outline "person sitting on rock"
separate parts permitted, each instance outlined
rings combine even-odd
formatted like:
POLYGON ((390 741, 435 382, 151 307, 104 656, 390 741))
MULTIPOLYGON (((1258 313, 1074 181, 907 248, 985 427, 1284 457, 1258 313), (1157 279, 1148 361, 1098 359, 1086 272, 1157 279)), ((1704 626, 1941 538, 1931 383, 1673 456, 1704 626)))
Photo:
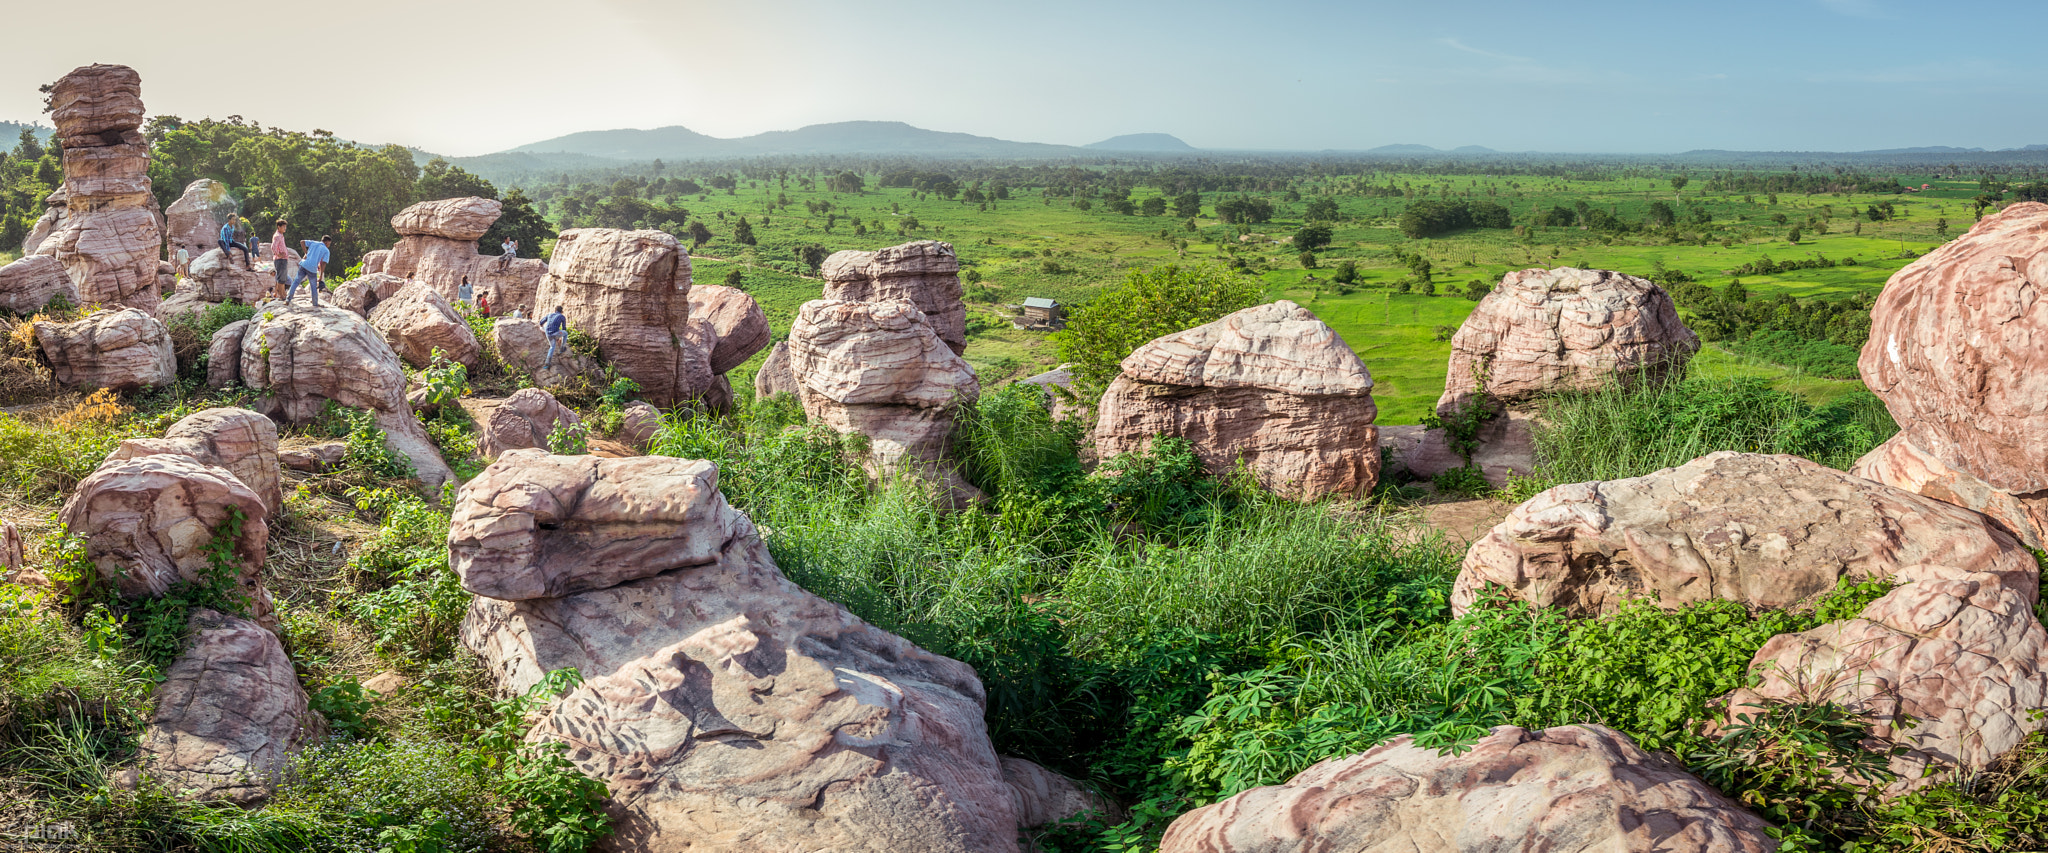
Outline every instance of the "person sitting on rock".
POLYGON ((286 239, 287 222, 283 218, 276 221, 274 234, 270 244, 270 248, 273 261, 274 293, 276 297, 283 298, 290 280, 289 251, 286 239))
POLYGON ((566 317, 558 304, 553 311, 541 320, 541 329, 549 340, 549 346, 542 369, 550 367, 558 346, 563 350, 567 350, 566 331, 566 317))
POLYGON ((244 252, 245 264, 249 269, 254 270, 250 259, 250 251, 247 245, 235 240, 235 224, 232 217, 227 222, 223 224, 218 235, 217 244, 223 253, 223 265, 231 264, 231 250, 238 247, 244 252))
POLYGON ((296 294, 299 284, 311 278, 312 282, 309 288, 311 303, 314 308, 319 308, 318 296, 324 277, 325 266, 330 258, 332 236, 324 236, 318 241, 307 240, 303 242, 304 248, 303 259, 295 270, 292 283, 284 301, 288 306, 296 294))
POLYGON ((517 241, 508 237, 501 244, 501 255, 497 265, 500 270, 508 269, 512 260, 517 257, 518 245, 517 241))

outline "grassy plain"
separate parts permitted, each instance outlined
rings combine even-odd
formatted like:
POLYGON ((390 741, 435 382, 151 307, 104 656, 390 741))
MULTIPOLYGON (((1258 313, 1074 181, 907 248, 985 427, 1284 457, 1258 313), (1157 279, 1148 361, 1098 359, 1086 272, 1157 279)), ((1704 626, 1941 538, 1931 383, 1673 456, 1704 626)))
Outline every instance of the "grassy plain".
MULTIPOLYGON (((1449 346, 1436 327, 1457 327, 1473 306, 1461 293, 1470 282, 1493 283, 1508 271, 1537 266, 1586 266, 1648 276, 1661 267, 1685 271, 1712 288, 1725 287, 1736 268, 1759 259, 1857 258, 1857 265, 1739 277, 1754 297, 1840 298, 1875 292, 1906 260, 1941 243, 1936 223, 1946 219, 1948 238, 1970 227, 1977 182, 1891 174, 1907 186, 1934 185, 1923 193, 1801 195, 1710 191, 1703 175, 1675 194, 1666 176, 1580 180, 1548 177, 1381 173, 1295 182, 1288 190, 1252 194, 1275 203, 1273 222, 1232 226, 1216 220, 1117 214, 1099 199, 1085 212, 1067 198, 1014 189, 1012 199, 979 205, 893 187, 852 195, 800 190, 799 184, 741 180, 736 190, 674 198, 716 234, 697 263, 697 281, 716 284, 734 263, 782 336, 802 301, 817 297, 819 281, 793 274, 796 247, 815 243, 829 250, 880 248, 915 238, 953 242, 969 277, 970 311, 984 319, 971 333, 967 357, 991 384, 1031 374, 1058 361, 1042 333, 1010 330, 999 307, 1033 295, 1078 303, 1134 267, 1170 262, 1223 262, 1237 257, 1266 282, 1271 297, 1294 299, 1320 314, 1357 350, 1375 375, 1383 423, 1413 423, 1440 394, 1449 346), (1394 225, 1409 199, 1366 197, 1360 188, 1393 185, 1425 198, 1483 198, 1507 205, 1519 223, 1539 212, 1582 202, 1630 222, 1642 221, 1654 200, 1707 211, 1713 222, 1685 228, 1702 239, 1680 242, 1644 234, 1613 235, 1569 226, 1469 231, 1436 239, 1409 240, 1394 225), (1310 200, 1335 197, 1340 211, 1333 245, 1318 253, 1318 270, 1303 269, 1290 242, 1310 200), (1438 296, 1394 292, 1411 274, 1396 252, 1429 258, 1438 296), (1342 289, 1329 280, 1335 267, 1346 260, 1357 266, 1359 281, 1342 289), (739 215, 747 215, 759 245, 730 242, 739 215), (806 211, 805 202, 830 202, 838 221, 828 233, 825 214, 806 211), (1866 208, 1889 200, 1896 218, 1870 222, 1866 208), (1794 226, 1803 231, 1796 245, 1786 240, 1794 226)), ((1786 379, 1804 390, 1827 397, 1830 387, 1786 379)), ((1230 194, 1204 193, 1204 213, 1230 194)), ((1137 202, 1161 192, 1141 185, 1130 196, 1137 202)), ((1702 367, 1733 371, 1723 358, 1702 367)))

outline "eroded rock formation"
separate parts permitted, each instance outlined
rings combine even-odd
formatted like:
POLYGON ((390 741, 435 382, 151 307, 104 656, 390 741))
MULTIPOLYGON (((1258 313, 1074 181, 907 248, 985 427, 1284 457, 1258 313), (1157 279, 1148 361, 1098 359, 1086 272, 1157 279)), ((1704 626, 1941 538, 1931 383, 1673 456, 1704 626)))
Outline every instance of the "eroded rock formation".
POLYGON ((79 305, 78 292, 64 266, 52 255, 31 255, 0 267, 0 309, 17 315, 28 316, 40 311, 54 299, 61 297, 72 305, 79 305))
POLYGON ((691 320, 707 323, 714 345, 709 355, 710 369, 717 374, 723 374, 738 366, 770 343, 771 333, 767 318, 756 301, 742 290, 718 285, 692 285, 688 296, 691 320))
POLYGON ((115 310, 102 310, 70 323, 39 321, 34 324, 35 338, 58 384, 85 391, 103 388, 124 392, 146 387, 165 386, 175 381, 176 365, 167 327, 152 315, 134 307, 115 310))
POLYGON ((790 359, 788 341, 776 342, 754 377, 754 388, 757 399, 764 399, 778 393, 797 394, 798 390, 790 359))
POLYGON ((257 266, 252 270, 247 268, 238 260, 228 260, 217 247, 195 253, 187 280, 197 299, 208 302, 223 302, 231 300, 253 305, 269 296, 275 286, 274 270, 267 266, 257 266))
POLYGON ((125 597, 159 597, 178 582, 208 583, 212 556, 210 546, 217 532, 233 534, 230 550, 237 588, 251 604, 251 612, 259 621, 270 622, 271 602, 260 581, 268 535, 268 511, 261 497, 230 472, 182 454, 164 453, 107 461, 80 483, 58 516, 68 533, 83 540, 86 554, 103 578, 125 597), (242 521, 230 521, 238 511, 242 521))
POLYGON ((1683 375, 1685 365, 1699 348, 1698 337, 1682 323, 1667 293, 1648 280, 1609 271, 1560 268, 1511 271, 1494 290, 1483 299, 1453 337, 1445 390, 1436 407, 1440 415, 1467 407, 1479 391, 1500 403, 1515 404, 1550 391, 1595 389, 1611 382, 1661 381, 1683 375))
POLYGON ((549 393, 536 387, 517 390, 493 408, 481 426, 478 442, 478 454, 485 459, 495 459, 511 450, 531 448, 548 449, 550 435, 557 429, 581 424, 581 418, 571 409, 562 405, 549 393))
POLYGON ((467 323, 439 293, 424 283, 417 282, 399 289, 377 303, 366 318, 384 337, 401 359, 414 368, 425 368, 432 364, 433 353, 438 351, 449 361, 474 368, 482 352, 479 343, 467 323))
POLYGON ((53 255, 68 271, 83 303, 133 307, 153 316, 159 301, 157 269, 162 243, 162 233, 148 175, 149 151, 140 130, 144 112, 138 74, 127 66, 93 65, 75 69, 56 82, 50 94, 57 137, 62 139, 66 212, 61 222, 36 251, 53 255))
POLYGON ((699 337, 690 327, 690 261, 673 236, 661 231, 624 231, 609 229, 577 229, 561 233, 553 251, 547 276, 541 281, 535 310, 542 313, 561 305, 571 327, 588 333, 597 339, 601 357, 621 374, 636 381, 649 401, 664 407, 704 395, 714 384, 708 350, 694 343, 699 337))
POLYGON ((1102 458, 1149 449, 1156 435, 1186 438, 1211 473, 1227 474, 1241 458, 1266 489, 1305 501, 1332 495, 1362 496, 1376 484, 1380 463, 1371 374, 1341 338, 1310 312, 1286 300, 1239 311, 1214 322, 1153 340, 1128 356, 1099 404, 1094 440, 1102 458))
POLYGON ((202 178, 187 185, 180 198, 165 209, 165 249, 167 256, 175 258, 179 249, 186 249, 192 258, 197 259, 209 251, 217 250, 220 227, 236 210, 237 206, 226 185, 210 178, 202 178))
POLYGON ((324 733, 325 722, 312 710, 277 635, 253 622, 207 609, 197 609, 188 619, 189 642, 156 691, 156 710, 140 744, 140 770, 183 797, 201 801, 223 801, 250 807, 264 802, 285 770, 291 753, 324 733))
POLYGON ((537 287, 548 266, 537 258, 515 258, 508 262, 495 255, 480 255, 476 243, 499 218, 503 206, 496 200, 468 197, 421 202, 405 209, 393 217, 390 223, 402 239, 391 250, 365 258, 365 272, 411 278, 433 289, 446 300, 456 300, 461 282, 467 278, 476 293, 489 293, 495 310, 503 312, 516 307, 532 312, 537 287))
POLYGON ((823 299, 856 302, 905 301, 919 307, 935 332, 957 355, 965 351, 965 312, 962 287, 958 275, 960 264, 951 244, 929 240, 912 242, 875 251, 841 251, 829 256, 820 269, 825 282, 823 299))
POLYGON ((179 420, 159 439, 126 439, 108 456, 111 461, 161 454, 177 454, 187 456, 203 464, 227 470, 258 495, 270 516, 275 516, 283 507, 278 450, 278 434, 275 424, 263 415, 246 409, 221 407, 203 410, 179 420))

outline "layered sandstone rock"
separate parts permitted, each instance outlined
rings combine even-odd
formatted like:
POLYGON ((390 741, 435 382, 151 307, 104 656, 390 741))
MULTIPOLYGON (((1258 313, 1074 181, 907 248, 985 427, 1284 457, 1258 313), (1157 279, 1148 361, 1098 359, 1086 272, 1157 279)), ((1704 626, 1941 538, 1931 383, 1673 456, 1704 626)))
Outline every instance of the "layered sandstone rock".
POLYGON ((329 291, 323 299, 323 304, 329 302, 367 319, 382 300, 390 299, 405 286, 405 279, 382 273, 367 273, 363 276, 347 281, 329 291))
POLYGON ((1892 577, 1914 565, 1939 564, 1977 572, 2007 572, 2032 560, 1978 514, 1794 457, 1723 451, 1639 478, 1557 486, 1523 504, 1468 552, 1452 593, 1453 611, 1462 615, 1486 586, 1496 586, 1532 604, 1588 616, 1611 613, 1628 600, 1653 597, 1666 609, 1716 599, 1740 602, 1757 611, 1808 607, 1845 577, 1857 580, 1892 577))
POLYGON ((1613 382, 1661 381, 1683 375, 1685 365, 1699 348, 1698 337, 1682 323, 1667 293, 1648 280, 1609 271, 1560 268, 1511 271, 1493 291, 1483 299, 1453 337, 1445 391, 1436 406, 1440 415, 1468 407, 1478 391, 1501 403, 1515 404, 1555 390, 1591 390, 1613 382))
POLYGON ((492 329, 492 345, 500 360, 506 367, 529 376, 537 387, 549 388, 570 384, 580 379, 589 381, 595 387, 603 382, 604 370, 597 360, 558 346, 552 360, 548 361, 549 341, 536 320, 507 318, 494 321, 492 329))
POLYGON ((481 347, 467 323, 438 292, 422 283, 415 283, 395 291, 389 298, 380 300, 367 318, 406 363, 416 368, 424 368, 432 364, 433 355, 437 350, 449 361, 474 368, 481 353, 481 347))
POLYGON ((320 473, 338 468, 345 459, 347 447, 344 442, 323 442, 314 444, 279 449, 279 460, 282 467, 308 473, 320 473))
POLYGON ((531 448, 548 449, 550 436, 557 429, 572 427, 581 423, 580 417, 571 409, 562 405, 549 393, 536 387, 517 390, 492 409, 482 424, 478 441, 478 454, 486 459, 495 459, 512 450, 531 448))
POLYGON ((217 247, 196 255, 191 264, 188 279, 199 299, 209 302, 223 302, 231 300, 253 305, 269 296, 275 285, 274 270, 269 267, 246 268, 239 260, 228 259, 217 247))
POLYGON ((207 352, 207 384, 209 388, 218 389, 229 387, 239 381, 242 338, 252 324, 252 320, 243 320, 230 323, 217 330, 209 344, 207 352))
POLYGON ((799 389, 794 376, 789 354, 789 345, 787 341, 776 342, 754 378, 754 390, 757 399, 763 399, 778 394, 797 394, 799 389))
POLYGON ((738 366, 770 343, 771 335, 768 320, 757 302, 742 290, 716 285, 693 285, 688 294, 691 320, 707 323, 715 343, 708 357, 712 373, 723 374, 738 366))
POLYGON ((547 276, 540 282, 536 310, 545 311, 561 305, 571 327, 588 333, 597 339, 601 357, 621 374, 636 381, 649 401, 665 406, 696 398, 714 386, 708 350, 696 344, 698 333, 691 328, 689 312, 690 261, 673 236, 661 231, 624 231, 609 229, 575 229, 561 234, 552 254, 547 276))
POLYGON ((64 187, 60 186, 45 198, 46 209, 43 214, 31 227, 23 242, 21 252, 24 257, 39 254, 52 254, 43 248, 48 236, 56 231, 61 224, 66 210, 66 195, 64 187))
POLYGON ((109 460, 120 460, 160 454, 184 455, 206 465, 227 470, 258 495, 271 517, 283 509, 277 428, 267 417, 246 409, 221 407, 203 410, 177 421, 161 439, 126 439, 108 456, 109 460))
POLYGON ((209 251, 217 250, 220 227, 236 210, 237 204, 230 195, 228 186, 216 180, 203 178, 188 184, 180 198, 165 209, 165 249, 168 256, 175 257, 182 247, 196 260, 209 251))
POLYGON ((1778 849, 1766 823, 1670 761, 1640 749, 1619 732, 1589 724, 1533 731, 1500 725, 1460 755, 1419 747, 1405 736, 1358 755, 1321 762, 1282 785, 1256 788, 1181 816, 1166 830, 1159 853, 1316 853, 1328 851, 1427 853, 1606 851, 1613 853, 1764 853, 1778 849))
POLYGON ((940 339, 917 306, 904 301, 854 302, 819 300, 804 304, 792 328, 788 350, 792 375, 807 416, 842 433, 867 436, 870 449, 866 465, 876 475, 910 474, 923 478, 944 490, 955 505, 976 500, 981 493, 958 476, 944 458, 958 405, 979 399, 979 382, 971 368, 940 339))
POLYGON ((1362 496, 1376 484, 1380 463, 1371 374, 1343 340, 1310 312, 1287 300, 1238 311, 1215 322, 1153 340, 1128 356, 1099 404, 1094 439, 1102 458, 1149 449, 1156 435, 1186 438, 1211 473, 1226 474, 1242 459, 1264 487, 1291 498, 1312 500, 1331 495, 1362 496))
POLYGON ((881 631, 783 578, 751 522, 716 492, 716 471, 709 463, 656 457, 604 461, 514 450, 463 490, 450 545, 467 584, 520 596, 515 602, 479 595, 461 631, 506 692, 521 692, 552 670, 575 666, 585 681, 549 709, 530 737, 567 744, 570 761, 610 787, 615 850, 650 851, 690 848, 775 850, 1016 851, 1019 796, 989 744, 983 722, 985 694, 970 668, 881 631), (554 597, 528 597, 549 590, 581 590, 554 597))
POLYGON ((166 326, 150 314, 135 308, 98 311, 71 323, 40 321, 34 324, 35 338, 58 383, 80 390, 105 388, 123 392, 145 387, 168 385, 175 380, 176 363, 166 326))
POLYGON ((229 553, 238 591, 249 601, 253 616, 268 623, 271 606, 260 581, 268 535, 268 510, 260 496, 231 473, 183 454, 162 453, 107 461, 81 482, 60 512, 59 519, 69 534, 80 538, 99 575, 125 597, 159 597, 181 582, 206 583, 214 555, 210 546, 217 532, 234 532, 229 553), (230 519, 238 512, 242 520, 237 524, 230 519))
POLYGON ((1996 488, 1966 471, 1955 469, 1913 443, 1904 433, 1893 437, 1858 460, 1850 471, 1856 475, 1985 514, 2011 532, 2026 546, 2038 550, 2048 550, 2048 490, 2019 494, 1996 488))
POLYGON ((258 410, 291 423, 309 423, 319 418, 329 401, 345 406, 370 410, 384 433, 387 446, 409 459, 418 478, 433 489, 454 478, 406 401, 406 378, 398 355, 366 320, 346 310, 330 306, 295 305, 285 310, 260 314, 244 328, 240 343, 238 380, 251 388, 270 391, 257 402, 258 410))
POLYGON ((61 297, 72 305, 79 305, 78 292, 64 266, 52 255, 30 255, 0 267, 0 310, 23 316, 31 315, 42 310, 54 299, 61 297))
POLYGON ((823 294, 825 300, 864 302, 905 301, 919 307, 936 333, 957 355, 965 351, 965 311, 957 257, 951 244, 935 241, 917 241, 872 252, 842 251, 831 255, 820 268, 826 282, 823 294))
POLYGON ((156 693, 156 709, 140 745, 140 771, 184 798, 252 806, 265 801, 285 770, 291 753, 320 736, 326 725, 309 704, 277 635, 247 620, 204 608, 192 612, 187 625, 191 637, 182 655, 170 667, 156 693))
POLYGON ((635 401, 623 410, 617 436, 619 440, 639 451, 646 451, 662 425, 662 416, 660 411, 644 401, 635 401))
POLYGON ((50 95, 57 137, 62 139, 67 209, 62 221, 36 251, 51 254, 67 269, 83 303, 133 307, 153 316, 159 301, 157 269, 162 243, 162 232, 148 174, 149 151, 139 130, 143 114, 139 76, 129 67, 114 65, 92 65, 73 70, 55 83, 50 95))
POLYGON ((547 271, 547 264, 536 258, 513 259, 508 262, 494 255, 479 255, 476 243, 501 216, 502 203, 490 199, 467 197, 422 202, 406 208, 392 218, 391 223, 401 239, 392 249, 365 258, 365 272, 408 277, 433 289, 445 299, 456 300, 462 282, 467 279, 476 294, 489 293, 495 310, 504 311, 517 307, 531 311, 538 284, 547 271))
POLYGON ((1859 466, 1895 486, 1939 491, 1996 515, 2032 544, 2048 541, 2048 450, 2048 371, 2048 304, 2039 298, 2048 276, 2048 205, 2024 201, 1983 219, 1965 235, 1934 250, 1893 275, 1871 309, 1872 328, 1857 365, 1864 382, 1883 399, 1902 431, 1897 439, 1912 449, 1884 451, 1892 463, 1859 466))

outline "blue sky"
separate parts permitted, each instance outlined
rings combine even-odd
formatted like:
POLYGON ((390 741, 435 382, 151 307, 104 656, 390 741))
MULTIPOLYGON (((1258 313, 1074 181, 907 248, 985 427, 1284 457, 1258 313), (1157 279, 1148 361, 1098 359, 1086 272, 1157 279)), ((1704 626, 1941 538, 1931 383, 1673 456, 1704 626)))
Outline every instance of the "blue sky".
POLYGON ((93 60, 137 66, 151 110, 190 117, 240 115, 274 126, 327 129, 356 140, 401 142, 455 155, 486 153, 578 130, 681 124, 719 137, 869 118, 1019 140, 1079 144, 1130 132, 1170 132, 1199 147, 1310 150, 1404 143, 1570 152, 1668 152, 1692 149, 1855 150, 1937 144, 1999 148, 2048 142, 2048 73, 2032 44, 2048 24, 2048 2, 1785 0, 1774 2, 1210 2, 1046 2, 583 0, 277 2, 234 9, 246 26, 230 50, 217 47, 221 21, 210 11, 166 16, 156 0, 101 0, 90 23, 58 3, 9 10, 10 30, 44 34, 0 53, 0 119, 35 119, 41 108, 36 86, 93 60), (96 28, 89 37, 62 34, 76 25, 96 28))

